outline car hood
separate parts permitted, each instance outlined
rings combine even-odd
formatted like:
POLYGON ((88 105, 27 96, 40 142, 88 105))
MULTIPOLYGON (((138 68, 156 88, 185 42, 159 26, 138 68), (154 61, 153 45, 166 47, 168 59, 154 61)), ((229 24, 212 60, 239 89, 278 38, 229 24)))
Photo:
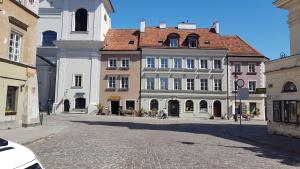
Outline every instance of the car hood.
POLYGON ((36 157, 34 153, 30 150, 27 148, 23 146, 12 142, 8 142, 8 145, 3 147, 0 147, 0 159, 1 169, 12 169, 17 168, 26 164, 36 159, 36 157))

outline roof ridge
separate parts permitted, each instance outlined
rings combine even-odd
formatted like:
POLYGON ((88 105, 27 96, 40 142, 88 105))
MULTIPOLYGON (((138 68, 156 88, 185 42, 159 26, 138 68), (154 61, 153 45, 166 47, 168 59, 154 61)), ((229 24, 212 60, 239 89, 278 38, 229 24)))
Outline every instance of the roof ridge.
POLYGON ((237 34, 237 38, 238 38, 242 41, 249 47, 256 52, 261 55, 264 56, 264 55, 257 50, 251 45, 238 35, 237 34))

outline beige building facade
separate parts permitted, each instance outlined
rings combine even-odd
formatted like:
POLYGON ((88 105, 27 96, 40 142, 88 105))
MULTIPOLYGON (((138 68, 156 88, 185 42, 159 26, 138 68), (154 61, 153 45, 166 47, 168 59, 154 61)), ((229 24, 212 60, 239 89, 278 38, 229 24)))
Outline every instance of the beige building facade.
POLYGON ((26 127, 35 125, 39 123, 38 94, 37 81, 37 77, 35 65, 36 59, 36 42, 38 38, 37 33, 37 28, 38 16, 35 12, 35 5, 37 8, 36 1, 28 4, 22 1, 18 2, 14 0, 5 0, 0 2, 0 47, 1 45, 0 52, 0 128, 10 128, 22 126, 26 127))
POLYGON ((291 52, 291 56, 285 57, 275 60, 266 63, 266 71, 267 93, 267 101, 268 125, 268 130, 270 134, 280 134, 295 137, 300 137, 300 126, 299 128, 300 120, 300 1, 296 0, 277 0, 274 4, 279 8, 285 9, 289 11, 288 22, 290 30, 291 52))

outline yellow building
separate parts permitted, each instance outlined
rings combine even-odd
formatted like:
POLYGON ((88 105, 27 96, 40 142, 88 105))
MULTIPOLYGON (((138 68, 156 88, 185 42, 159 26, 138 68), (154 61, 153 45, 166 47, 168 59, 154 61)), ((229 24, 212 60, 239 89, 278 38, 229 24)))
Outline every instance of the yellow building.
POLYGON ((37 77, 35 65, 36 59, 36 47, 38 35, 37 30, 38 16, 35 12, 38 7, 37 0, 0 0, 0 69, 0 129, 18 127, 22 125, 23 127, 38 125, 39 120, 37 77))

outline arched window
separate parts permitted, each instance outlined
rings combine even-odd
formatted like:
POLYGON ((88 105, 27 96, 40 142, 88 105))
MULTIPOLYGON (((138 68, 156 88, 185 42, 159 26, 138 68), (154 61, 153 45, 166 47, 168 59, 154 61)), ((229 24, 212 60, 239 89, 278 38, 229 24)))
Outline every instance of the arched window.
POLYGON ((158 101, 154 99, 155 100, 151 100, 150 105, 150 110, 153 111, 158 111, 158 101))
POLYGON ((288 82, 286 83, 285 84, 283 90, 283 92, 297 92, 297 86, 292 82, 288 82))
POLYGON ((179 35, 175 33, 172 33, 168 35, 168 37, 169 47, 174 48, 178 48, 179 46, 179 38, 180 36, 179 35))
POLYGON ((88 11, 86 9, 80 8, 82 9, 78 9, 75 14, 75 31, 87 31, 87 25, 88 15, 88 11))
POLYGON ((203 99, 200 103, 200 112, 207 112, 208 110, 208 105, 206 101, 204 100, 203 99))
POLYGON ((57 33, 53 31, 45 31, 44 33, 43 31, 43 36, 42 45, 45 46, 55 46, 54 41, 58 40, 57 39, 57 33))
POLYGON ((199 35, 195 34, 190 34, 188 35, 186 40, 189 48, 197 48, 198 47, 198 43, 199 35))
POLYGON ((77 98, 75 101, 75 109, 85 109, 86 107, 86 99, 84 98, 77 98))
POLYGON ((194 110, 194 106, 193 101, 189 100, 187 101, 186 102, 186 111, 189 112, 193 112, 194 110))

